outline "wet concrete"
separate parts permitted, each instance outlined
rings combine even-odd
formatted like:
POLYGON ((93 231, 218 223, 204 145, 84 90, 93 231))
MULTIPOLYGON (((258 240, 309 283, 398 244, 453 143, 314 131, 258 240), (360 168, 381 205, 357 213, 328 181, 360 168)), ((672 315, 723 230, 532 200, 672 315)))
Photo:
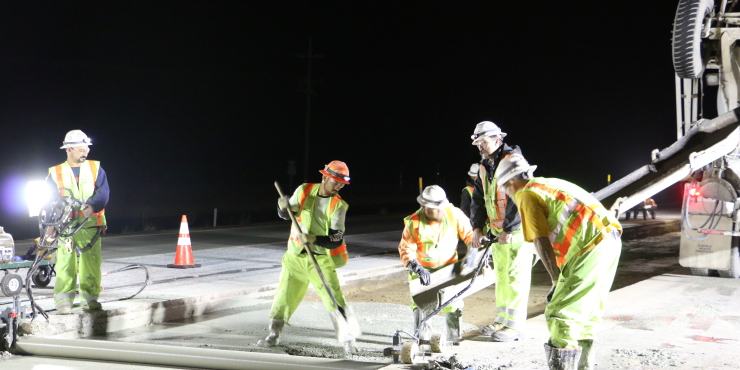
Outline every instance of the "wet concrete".
MULTIPOLYGON (((88 313, 76 308, 71 316, 52 316, 49 325, 37 318, 33 328, 37 335, 54 335, 60 337, 97 337, 113 340, 247 351, 254 351, 334 358, 344 358, 343 350, 333 338, 333 329, 322 304, 315 302, 304 302, 285 331, 282 345, 268 350, 254 345, 267 334, 266 321, 284 244, 283 240, 260 245, 212 248, 202 251, 195 249, 197 263, 204 264, 201 269, 183 270, 167 269, 162 266, 171 262, 175 253, 163 253, 105 259, 104 270, 112 270, 131 263, 143 263, 149 268, 153 283, 134 299, 104 303, 104 312, 88 313)), ((740 361, 727 352, 739 354, 738 319, 733 312, 732 302, 738 302, 738 280, 665 275, 627 286, 611 294, 600 338, 598 361, 601 366, 631 368, 673 366, 688 368, 705 365, 721 368, 740 361), (699 354, 717 352, 716 356, 705 358, 699 354)), ((537 316, 528 321, 527 340, 510 344, 488 342, 486 338, 474 337, 449 350, 444 357, 457 352, 461 361, 470 361, 480 368, 536 368, 544 366, 542 346, 547 337, 543 316, 537 316)), ((390 337, 398 328, 411 332, 411 318, 407 305, 380 303, 352 303, 365 333, 358 341, 361 352, 350 359, 377 363, 389 369, 409 367, 390 364, 390 358, 382 356, 382 350, 390 345, 390 337)), ((344 290, 375 284, 382 286, 383 279, 396 280, 406 275, 396 255, 382 254, 355 256, 347 267, 340 269, 344 290)), ((135 270, 104 278, 103 300, 112 300, 133 293, 144 280, 142 270, 135 270)), ((368 233, 366 244, 396 246, 397 232, 368 233)), ((443 317, 434 317, 431 324, 440 332, 444 326, 443 317)), ((27 358, 15 355, 11 363, 20 366, 27 358)), ((638 220, 635 227, 644 228, 653 221, 638 220)), ((36 295, 51 294, 49 289, 36 289, 36 295)), ((51 308, 50 300, 39 300, 44 307, 51 308)), ((473 331, 478 328, 468 323, 465 330, 473 331)), ((666 227, 667 221, 657 227, 666 227)))

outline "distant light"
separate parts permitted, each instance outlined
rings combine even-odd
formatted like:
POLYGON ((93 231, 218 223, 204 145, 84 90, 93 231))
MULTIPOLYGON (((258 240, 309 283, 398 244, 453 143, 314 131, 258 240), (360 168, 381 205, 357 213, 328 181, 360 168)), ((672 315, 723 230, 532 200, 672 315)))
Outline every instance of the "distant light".
POLYGON ((25 197, 29 212, 29 217, 38 216, 41 209, 44 205, 48 203, 51 198, 51 192, 45 181, 30 181, 27 185, 25 191, 25 197))

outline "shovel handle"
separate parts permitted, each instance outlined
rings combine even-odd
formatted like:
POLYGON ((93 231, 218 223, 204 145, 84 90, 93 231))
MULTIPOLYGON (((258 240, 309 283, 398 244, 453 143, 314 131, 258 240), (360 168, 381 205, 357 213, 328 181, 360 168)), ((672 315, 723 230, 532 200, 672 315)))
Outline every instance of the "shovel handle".
MULTIPOLYGON (((337 308, 344 316, 344 309, 339 304, 330 288, 328 283, 310 247, 305 245, 304 244, 304 249, 305 249, 326 290, 331 299, 337 308)), ((289 206, 286 210, 293 224, 298 230, 302 232, 302 229, 289 206)), ((280 196, 283 197, 284 195, 280 186, 276 180, 274 184, 280 196)))

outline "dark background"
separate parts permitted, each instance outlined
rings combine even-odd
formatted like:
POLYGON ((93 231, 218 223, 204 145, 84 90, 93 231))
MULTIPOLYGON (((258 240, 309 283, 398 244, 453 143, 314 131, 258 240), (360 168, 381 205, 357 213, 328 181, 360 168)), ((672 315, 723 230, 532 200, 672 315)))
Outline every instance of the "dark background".
MULTIPOLYGON (((241 224, 275 220, 275 179, 292 188, 304 180, 319 182, 318 170, 334 158, 347 162, 353 183, 341 191, 353 215, 415 211, 419 176, 426 185, 441 184, 456 205, 470 164, 479 159, 470 137, 477 122, 490 119, 508 133, 507 143, 520 145, 529 162, 539 165, 536 175, 563 178, 594 192, 620 177, 649 162, 651 149, 666 147, 676 140, 674 75, 671 58, 671 30, 677 2, 444 2, 414 1, 368 2, 190 1, 29 2, 5 1, 0 4, 0 118, 3 158, 0 162, 1 224, 18 238, 33 236, 36 220, 28 217, 21 191, 28 180, 43 179, 48 167, 66 160, 60 147, 66 131, 80 128, 92 138, 90 158, 100 160, 109 177, 111 196, 107 211, 111 232, 178 227, 181 214, 188 214, 191 227, 211 225, 213 208, 219 208, 219 224, 241 224), (309 38, 313 50, 308 163, 304 163, 309 38), (292 179, 286 174, 289 161, 295 161, 297 173, 292 179)), ((656 198, 661 203, 678 200, 676 187, 656 198)))

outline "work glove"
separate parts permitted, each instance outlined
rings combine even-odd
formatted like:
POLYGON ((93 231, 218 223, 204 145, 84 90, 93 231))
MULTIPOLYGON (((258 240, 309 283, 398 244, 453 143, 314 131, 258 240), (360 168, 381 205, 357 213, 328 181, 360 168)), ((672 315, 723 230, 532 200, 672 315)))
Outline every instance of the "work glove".
POLYGON ((85 217, 91 217, 93 210, 92 206, 88 204, 83 204, 82 212, 85 217))
POLYGON ((547 294, 546 298, 546 302, 549 304, 552 299, 554 292, 556 288, 556 285, 554 284, 551 289, 549 293, 547 294))
POLYGON ((308 246, 311 243, 315 242, 316 238, 312 235, 308 235, 304 233, 300 233, 299 235, 299 239, 304 246, 308 246))
POLYGON ((279 207, 281 211, 285 211, 289 206, 289 199, 287 196, 283 196, 278 198, 278 207, 279 207))
POLYGON ((422 266, 415 260, 412 260, 408 263, 407 268, 418 276, 422 285, 426 286, 430 284, 431 280, 431 273, 422 266))

